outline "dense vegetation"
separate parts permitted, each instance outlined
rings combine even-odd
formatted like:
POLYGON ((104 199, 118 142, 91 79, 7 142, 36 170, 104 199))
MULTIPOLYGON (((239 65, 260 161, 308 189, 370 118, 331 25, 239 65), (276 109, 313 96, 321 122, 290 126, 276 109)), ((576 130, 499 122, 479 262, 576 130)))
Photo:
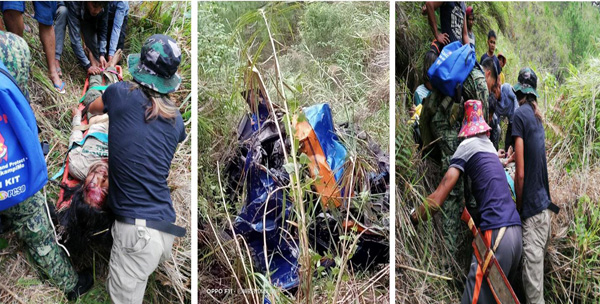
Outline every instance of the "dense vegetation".
MULTIPOLYGON (((600 218, 597 210, 600 203, 600 192, 596 186, 600 177, 598 166, 600 159, 600 108, 596 101, 599 96, 599 73, 600 9, 593 3, 507 2, 466 3, 474 7, 475 15, 476 52, 479 58, 487 49, 487 33, 491 28, 497 32, 497 52, 502 51, 507 58, 506 82, 516 84, 518 70, 529 65, 538 75, 539 104, 544 116, 551 196, 554 203, 563 209, 552 221, 552 236, 546 256, 545 300, 551 303, 581 302, 592 303, 600 296, 600 283, 597 276, 600 271, 600 218)), ((441 243, 441 234, 436 224, 427 224, 417 229, 411 225, 407 215, 413 201, 421 201, 424 194, 430 193, 438 180, 435 167, 425 160, 413 144, 411 130, 405 123, 407 119, 406 108, 409 104, 414 90, 421 81, 423 56, 433 38, 425 17, 420 14, 421 3, 398 3, 397 10, 396 62, 398 90, 397 109, 396 167, 399 203, 397 211, 397 299, 418 303, 445 302, 457 302, 462 292, 462 285, 456 281, 465 281, 459 267, 451 271, 441 268, 441 261, 448 258, 441 243)), ((464 257, 451 258, 460 262, 464 257)))
MULTIPOLYGON (((49 141, 51 148, 47 160, 49 174, 53 175, 61 168, 68 146, 68 140, 71 130, 71 111, 76 105, 81 96, 86 76, 85 72, 79 65, 70 45, 70 40, 66 37, 61 65, 67 93, 63 95, 57 94, 47 76, 46 60, 37 34, 38 22, 26 14, 25 23, 31 30, 25 32, 24 37, 29 45, 32 56, 30 79, 28 84, 33 108, 41 131, 40 138, 49 141)), ((167 34, 176 40, 182 51, 182 61, 178 71, 184 80, 178 91, 171 96, 179 107, 186 124, 186 131, 190 134, 191 88, 190 82, 191 76, 191 4, 183 2, 147 2, 143 3, 130 3, 130 11, 127 35, 121 63, 125 80, 131 79, 126 67, 128 53, 139 53, 144 40, 153 34, 160 33, 167 34)), ((21 253, 18 241, 10 234, 1 235, 8 239, 8 247, 3 249, 0 258, 0 303, 67 303, 63 292, 40 279, 27 256, 21 253)), ((176 238, 173 248, 173 258, 160 266, 149 279, 145 300, 150 303, 183 303, 190 300, 191 261, 191 242, 189 237, 176 238)), ((191 147, 189 138, 180 145, 174 157, 168 181, 177 215, 177 223, 190 229, 189 220, 191 212, 190 195, 190 177, 191 147)), ((105 287, 109 256, 91 249, 87 266, 92 266, 95 282, 94 287, 77 301, 81 303, 111 303, 105 287)), ((56 201, 59 188, 57 182, 49 182, 45 189, 48 203, 52 204, 56 201)), ((33 12, 32 4, 28 2, 27 12, 33 12)))
MULTIPOLYGON (((199 3, 199 199, 199 302, 236 302, 263 303, 263 297, 269 298, 272 303, 284 303, 333 301, 348 302, 350 297, 362 303, 383 303, 388 300, 387 267, 366 271, 337 266, 327 272, 319 264, 320 254, 302 245, 300 251, 302 283, 296 295, 276 290, 263 275, 247 268, 249 252, 234 248, 240 238, 228 241, 229 220, 240 210, 243 201, 226 201, 222 195, 222 171, 236 144, 236 127, 243 114, 249 111, 239 92, 246 89, 243 76, 250 60, 262 74, 273 103, 288 109, 285 121, 297 114, 302 106, 326 102, 331 105, 335 123, 347 122, 358 125, 386 150, 389 135, 388 10, 388 3, 312 3, 223 2, 219 3, 199 3), (208 290, 215 288, 239 290, 240 284, 245 288, 256 286, 267 294, 211 294, 208 290), (310 269, 320 269, 314 276, 310 269), (275 90, 283 84, 282 92, 275 90)), ((301 227, 316 219, 308 204, 299 199, 294 205, 294 216, 290 220, 301 227), (300 216, 300 208, 308 210, 306 219, 300 216)), ((354 231, 329 256, 342 266, 353 251, 348 241, 356 238, 354 231)), ((351 158, 367 154, 350 145, 351 158)), ((302 178, 302 191, 309 191, 311 182, 302 178)), ((296 198, 300 194, 289 188, 289 195, 296 198)), ((299 160, 297 155, 292 155, 288 161, 299 160)))

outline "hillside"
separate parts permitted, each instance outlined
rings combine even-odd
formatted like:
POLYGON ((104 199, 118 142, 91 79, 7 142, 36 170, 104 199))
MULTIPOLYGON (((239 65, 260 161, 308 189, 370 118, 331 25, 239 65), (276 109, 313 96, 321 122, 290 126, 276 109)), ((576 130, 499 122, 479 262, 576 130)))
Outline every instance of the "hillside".
MULTIPOLYGON (((599 96, 598 78, 600 29, 600 10, 593 3, 509 2, 466 3, 474 6, 477 59, 487 50, 487 33, 491 28, 497 32, 497 52, 501 50, 508 59, 504 71, 507 83, 516 84, 518 70, 529 65, 538 74, 538 101, 544 120, 551 197, 553 202, 561 207, 560 213, 552 218, 552 235, 545 258, 544 297, 548 303, 592 303, 599 297, 600 249, 600 217, 597 211, 600 200, 600 191, 596 185, 600 178, 600 138, 599 107, 596 100, 599 96)), ((407 120, 407 112, 414 90, 422 81, 421 76, 423 56, 433 38, 425 17, 420 14, 421 3, 397 3, 396 65, 397 79, 396 171, 398 184, 397 235, 397 300, 412 303, 434 303, 457 302, 462 294, 466 268, 461 267, 469 257, 468 253, 455 257, 448 257, 442 244, 440 227, 436 222, 416 228, 409 222, 408 213, 414 203, 420 201, 437 186, 439 170, 416 149, 407 120), (451 270, 440 267, 446 258, 458 263, 451 270)))

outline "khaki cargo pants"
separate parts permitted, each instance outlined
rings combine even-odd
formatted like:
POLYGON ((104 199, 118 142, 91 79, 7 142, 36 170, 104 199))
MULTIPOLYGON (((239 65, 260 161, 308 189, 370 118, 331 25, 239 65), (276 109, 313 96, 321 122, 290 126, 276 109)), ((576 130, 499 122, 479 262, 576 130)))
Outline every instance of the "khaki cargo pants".
POLYGON ((109 274, 107 280, 107 289, 113 303, 118 304, 142 304, 149 275, 157 268, 160 263, 167 259, 171 258, 171 250, 175 236, 164 232, 142 226, 128 224, 117 221, 115 221, 112 227, 113 244, 109 264, 109 274))
POLYGON ((527 301, 527 303, 544 303, 543 293, 544 277, 544 257, 550 236, 551 226, 551 212, 547 209, 534 216, 525 219, 522 224, 523 232, 523 256, 522 279, 527 301))

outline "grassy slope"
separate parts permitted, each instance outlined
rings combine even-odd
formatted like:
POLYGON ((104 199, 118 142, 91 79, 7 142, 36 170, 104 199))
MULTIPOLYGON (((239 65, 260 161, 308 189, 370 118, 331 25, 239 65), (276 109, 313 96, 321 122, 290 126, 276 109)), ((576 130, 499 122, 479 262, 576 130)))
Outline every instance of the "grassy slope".
MULTIPOLYGON (((234 147, 235 129, 240 118, 247 111, 245 103, 238 94, 243 89, 242 77, 246 62, 245 52, 255 57, 270 93, 274 97, 274 61, 269 43, 267 31, 257 9, 264 8, 274 37, 277 42, 278 57, 284 82, 295 90, 285 91, 294 106, 303 106, 325 102, 331 103, 336 123, 347 121, 357 123, 387 150, 388 110, 387 4, 346 3, 270 4, 255 2, 240 3, 200 3, 199 8, 199 60, 200 64, 199 129, 199 214, 201 224, 199 246, 199 285, 200 301, 215 301, 206 292, 206 288, 235 288, 235 283, 208 223, 209 217, 217 226, 217 231, 227 226, 225 212, 220 195, 216 170, 218 161, 222 169, 229 151, 234 147)), ((385 297, 387 279, 378 279, 368 282, 375 274, 355 272, 344 284, 344 288, 359 288, 366 291, 360 298, 370 302, 382 302, 385 297), (365 289, 372 282, 374 287, 365 289)), ((335 278, 332 274, 314 281, 314 300, 332 299, 335 278)), ((292 297, 274 292, 281 301, 290 301, 292 297)), ((238 273, 242 273, 239 257, 233 261, 238 273)), ((241 298, 220 296, 218 300, 226 302, 241 298)), ((228 209, 230 213, 236 213, 241 204, 228 209)))
MULTIPOLYGON (((600 25, 598 9, 587 3, 494 3, 474 3, 476 18, 475 31, 478 57, 487 50, 486 37, 488 29, 495 29, 498 35, 497 50, 501 50, 509 60, 505 69, 506 81, 515 84, 520 67, 530 66, 537 72, 540 107, 545 116, 550 186, 553 202, 562 207, 561 213, 553 218, 552 238, 547 253, 545 292, 546 300, 552 303, 580 300, 588 301, 598 297, 599 284, 596 273, 600 272, 598 243, 598 216, 595 211, 600 195, 594 186, 599 176, 597 168, 598 160, 598 107, 594 101, 597 96, 598 61, 594 58, 600 25)), ((396 163, 399 205, 397 217, 397 264, 451 276, 457 275, 440 269, 441 259, 446 258, 443 246, 439 246, 440 232, 435 225, 427 225, 415 230, 407 219, 408 201, 418 201, 433 190, 436 179, 432 167, 422 162, 412 142, 410 131, 402 122, 406 120, 405 108, 419 80, 423 55, 431 38, 426 18, 420 15, 418 9, 421 3, 400 3, 397 10, 400 21, 396 43, 399 54, 397 63, 399 91, 396 148, 396 163)), ((457 301, 462 291, 441 279, 404 269, 398 271, 397 298, 420 303, 457 301)))
MULTIPOLYGON (((50 176, 59 170, 67 150, 68 139, 70 132, 71 109, 78 103, 86 76, 73 54, 69 39, 65 41, 62 63, 63 79, 66 83, 67 94, 62 95, 56 94, 46 75, 47 71, 45 57, 37 33, 37 22, 26 15, 25 20, 33 32, 24 34, 32 52, 32 64, 29 85, 32 105, 39 125, 42 131, 39 137, 50 142, 51 151, 47 158, 48 169, 50 176)), ((144 40, 154 33, 165 33, 175 38, 183 51, 183 59, 179 72, 183 78, 183 82, 178 92, 172 96, 180 107, 189 133, 189 115, 191 106, 190 65, 191 42, 190 15, 191 5, 187 3, 171 3, 135 4, 131 3, 127 36, 125 44, 124 55, 139 51, 144 40)), ((62 303, 67 302, 61 291, 40 280, 31 263, 22 252, 16 239, 10 234, 6 235, 10 246, 0 254, 0 302, 53 303, 62 303)), ((146 300, 151 303, 189 302, 191 263, 190 258, 191 243, 189 238, 177 238, 174 245, 173 259, 162 264, 156 272, 151 276, 146 293, 146 300)), ((174 158, 169 179, 174 205, 178 215, 177 223, 187 227, 188 231, 190 226, 189 220, 191 212, 189 179, 190 177, 191 147, 189 137, 179 148, 174 158)), ((107 261, 109 257, 95 254, 94 270, 96 283, 91 291, 80 299, 79 303, 110 303, 104 286, 107 270, 107 261)), ((58 190, 56 183, 50 182, 46 188, 48 203, 56 202, 58 190)), ((124 67, 124 75, 126 80, 131 78, 124 67)), ((126 61, 122 60, 122 65, 126 68, 126 61)))

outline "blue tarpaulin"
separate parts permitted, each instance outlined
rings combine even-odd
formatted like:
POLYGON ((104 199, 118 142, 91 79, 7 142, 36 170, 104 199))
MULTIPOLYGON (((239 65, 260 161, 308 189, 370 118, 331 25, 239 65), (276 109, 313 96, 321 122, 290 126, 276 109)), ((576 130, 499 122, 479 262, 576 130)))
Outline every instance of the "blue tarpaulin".
MULTIPOLYGON (((253 252, 253 258, 256 268, 270 277, 271 281, 274 285, 286 290, 298 286, 299 282, 298 273, 297 249, 295 243, 283 230, 289 230, 289 226, 286 222, 292 211, 291 202, 285 200, 283 190, 277 188, 284 186, 281 181, 277 180, 272 172, 259 161, 264 151, 255 147, 261 147, 261 143, 250 141, 245 143, 248 152, 245 156, 244 172, 246 176, 246 201, 240 213, 235 219, 234 230, 245 238, 253 252), (267 260, 265 260, 265 247, 267 251, 267 260)), ((263 98, 258 105, 258 114, 252 114, 252 134, 259 132, 268 118, 269 113, 266 102, 263 98)))
POLYGON ((328 164, 335 176, 336 182, 339 182, 343 174, 343 166, 347 152, 344 146, 340 143, 335 131, 331 111, 329 104, 325 103, 311 106, 303 109, 303 111, 309 123, 312 127, 319 141, 326 158, 328 164))
MULTIPOLYGON (((245 158, 244 171, 246 178, 246 200, 240 214, 236 217, 234 227, 236 232, 245 238, 253 252, 253 260, 258 269, 269 276, 274 285, 286 290, 299 286, 298 267, 298 251, 296 240, 292 239, 287 232, 291 228, 286 221, 292 213, 292 203, 285 198, 283 190, 277 188, 285 186, 285 182, 277 179, 272 168, 268 168, 260 161, 264 156, 263 143, 257 143, 255 135, 254 140, 244 141, 246 153, 245 158), (267 260, 265 260, 265 247, 267 251, 267 260)), ((328 104, 320 104, 302 109, 308 122, 311 126, 320 144, 329 166, 334 174, 337 183, 343 175, 343 167, 347 151, 336 136, 330 108, 328 104)), ((263 127, 269 115, 264 98, 258 106, 258 114, 251 115, 252 123, 251 135, 265 130, 263 127)))

